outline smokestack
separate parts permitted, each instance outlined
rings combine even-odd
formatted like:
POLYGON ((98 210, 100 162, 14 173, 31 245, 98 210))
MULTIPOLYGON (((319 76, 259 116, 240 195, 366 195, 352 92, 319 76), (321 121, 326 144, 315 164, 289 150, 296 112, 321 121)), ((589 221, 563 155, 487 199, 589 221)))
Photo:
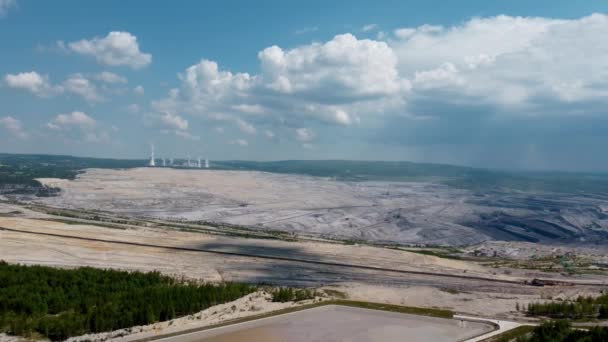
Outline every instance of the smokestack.
POLYGON ((207 159, 205 159, 205 168, 207 168, 208 170, 209 166, 209 160, 207 159))
POLYGON ((165 167, 166 167, 166 159, 164 158, 162 158, 162 166, 165 167))
POLYGON ((191 167, 191 158, 189 154, 187 157, 187 167, 191 167))
POLYGON ((151 152, 149 164, 150 167, 155 167, 155 163, 154 148, 154 144, 152 143, 150 144, 151 150, 151 152))
POLYGON ((197 167, 200 168, 202 167, 201 161, 201 157, 198 157, 198 160, 197 167))

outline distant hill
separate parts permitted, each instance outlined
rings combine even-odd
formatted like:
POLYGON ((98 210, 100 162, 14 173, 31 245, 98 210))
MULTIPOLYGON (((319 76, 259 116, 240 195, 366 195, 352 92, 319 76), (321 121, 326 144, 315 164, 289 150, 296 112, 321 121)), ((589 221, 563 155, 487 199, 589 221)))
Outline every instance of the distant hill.
POLYGON ((316 161, 290 160, 292 161, 259 162, 247 161, 230 161, 214 163, 215 166, 228 169, 253 170, 278 173, 301 174, 324 177, 334 177, 341 180, 362 181, 430 181, 439 182, 450 186, 478 191, 505 190, 554 192, 608 194, 608 174, 579 173, 565 172, 543 172, 503 171, 450 165, 406 162, 370 161, 328 160, 316 161))
MULTIPOLYGON (((539 192, 585 193, 608 196, 608 174, 557 172, 524 172, 492 170, 450 165, 408 162, 332 160, 289 160, 268 162, 244 161, 214 161, 211 166, 216 169, 233 170, 247 170, 326 177, 349 181, 426 181, 441 183, 454 187, 476 191, 507 190, 539 192)), ((0 184, 24 184, 32 186, 39 185, 34 178, 59 178, 72 179, 82 170, 88 168, 129 168, 146 166, 148 160, 106 159, 51 155, 0 154, 0 184)))

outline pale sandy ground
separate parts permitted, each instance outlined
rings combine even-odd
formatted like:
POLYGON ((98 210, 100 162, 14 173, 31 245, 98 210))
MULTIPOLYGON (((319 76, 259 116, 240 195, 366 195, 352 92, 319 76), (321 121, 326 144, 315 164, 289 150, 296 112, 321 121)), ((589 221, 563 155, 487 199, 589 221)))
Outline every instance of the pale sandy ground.
POLYGON ((448 342, 461 341, 491 331, 493 326, 481 323, 468 321, 463 324, 457 320, 420 316, 350 307, 330 305, 273 317, 195 333, 161 339, 160 342, 238 342, 261 341, 275 342, 284 341, 297 342, 320 341, 334 342, 343 341, 363 342, 380 341, 403 341, 406 335, 408 341, 425 341, 448 342))
MULTIPOLYGON (((536 287, 449 278, 386 272, 262 259, 251 257, 221 255, 52 237, 0 230, 0 258, 12 263, 39 264, 61 267, 91 266, 96 267, 147 271, 158 270, 165 274, 214 282, 225 281, 266 282, 281 285, 300 285, 328 288, 345 292, 350 299, 423 307, 445 308, 468 314, 506 318, 516 317, 515 302, 523 304, 548 298, 569 298, 582 294, 597 294, 602 287, 536 287)), ((365 246, 332 244, 319 242, 293 242, 236 238, 194 233, 139 228, 123 230, 106 228, 87 224, 70 224, 41 220, 46 216, 23 209, 14 217, 8 217, 5 213, 14 212, 18 207, 0 203, 0 227, 23 230, 111 240, 230 251, 294 257, 310 260, 339 262, 406 270, 428 271, 515 279, 522 275, 508 276, 471 262, 445 259, 403 251, 365 246)), ((154 334, 183 327, 202 326, 245 315, 275 310, 292 304, 270 303, 260 295, 255 299, 244 298, 232 313, 232 304, 211 309, 211 314, 194 315, 154 326, 144 332, 154 334)))
POLYGON ((471 228, 454 223, 477 209, 466 203, 468 192, 430 183, 341 182, 315 177, 243 171, 181 170, 165 168, 138 168, 125 170, 88 169, 75 180, 39 179, 43 184, 63 189, 60 196, 36 200, 50 205, 74 208, 97 209, 133 215, 181 218, 192 220, 205 220, 281 230, 290 232, 348 239, 360 239, 381 241, 468 244, 488 240, 487 236, 471 228))
MULTIPOLYGON (((346 245, 317 242, 295 242, 227 237, 197 233, 181 232, 153 229, 142 229, 120 230, 89 225, 71 224, 43 220, 14 217, 0 217, 0 227, 14 228, 26 231, 51 233, 119 241, 133 242, 168 246, 211 249, 220 251, 291 257, 310 260, 315 260, 383 267, 406 270, 448 271, 473 275, 489 275, 489 270, 476 264, 457 260, 446 259, 404 251, 359 245, 346 245)), ((8 259, 14 250, 24 263, 52 263, 53 258, 47 256, 44 246, 48 246, 53 250, 68 256, 67 251, 62 248, 50 247, 48 241, 61 238, 45 237, 9 232, 0 232, 3 238, 1 243, 5 245, 1 257, 8 259), (21 249, 26 248, 31 251, 25 252, 21 249)), ((131 246, 111 246, 98 242, 77 241, 74 249, 88 247, 98 252, 96 262, 92 260, 97 266, 107 265, 111 267, 112 260, 122 258, 137 264, 137 257, 115 253, 128 253, 135 248, 131 246)), ((205 260, 224 259, 224 256, 204 255, 205 260)), ((175 252, 154 250, 153 254, 175 254, 175 252)), ((201 278, 201 274, 188 274, 190 277, 201 278)), ((90 260, 85 255, 78 254, 84 260, 90 260)), ((150 263, 152 267, 157 267, 159 263, 150 263)), ((60 246, 66 242, 57 242, 56 246, 60 246)), ((499 275, 506 279, 511 278, 505 275, 499 275)), ((221 280, 212 276, 211 280, 221 280)), ((195 253, 181 252, 187 254, 195 253)))
MULTIPOLYGON (((35 235, 0 230, 0 258, 12 263, 39 264, 62 267, 90 266, 94 267, 149 271, 156 270, 169 275, 211 281, 227 281, 264 282, 282 285, 329 286, 345 291, 354 299, 429 307, 442 307, 475 314, 483 313, 506 314, 514 309, 514 299, 518 298, 522 301, 569 295, 582 291, 577 287, 533 287, 472 280, 386 272, 255 258, 173 250, 35 235)), ((487 278, 528 279, 509 276, 470 262, 440 258, 408 252, 374 247, 313 242, 291 242, 224 237, 204 234, 148 229, 119 230, 89 225, 70 224, 17 217, 0 217, 0 227, 118 241, 205 248, 216 250, 291 257, 310 260, 327 261, 413 271, 430 271, 440 273, 483 276, 487 278)), ((585 288, 585 291, 596 291, 596 288, 585 288)))
POLYGON ((523 235, 549 242, 559 242, 565 239, 603 243, 600 231, 608 231, 608 219, 605 210, 608 206, 608 201, 588 196, 493 191, 481 194, 435 183, 413 182, 348 182, 308 176, 247 171, 181 170, 166 168, 137 168, 125 170, 88 169, 75 180, 40 179, 44 184, 62 188, 59 196, 34 199, 48 205, 106 211, 130 215, 224 222, 262 229, 280 230, 301 235, 311 235, 335 238, 397 243, 421 243, 429 245, 469 245, 496 239, 512 239, 516 237, 495 227, 497 222, 483 223, 496 214, 542 222, 536 229, 547 230, 560 237, 556 239, 546 238, 551 235, 533 233, 529 230, 511 228, 523 235), (550 229, 551 225, 558 226, 561 230, 550 229))

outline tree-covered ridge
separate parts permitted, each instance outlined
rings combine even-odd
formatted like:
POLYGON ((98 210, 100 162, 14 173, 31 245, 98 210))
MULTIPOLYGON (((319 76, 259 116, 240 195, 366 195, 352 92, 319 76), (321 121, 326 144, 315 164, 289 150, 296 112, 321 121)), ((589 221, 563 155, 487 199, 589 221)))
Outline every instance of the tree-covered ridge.
POLYGON ((144 160, 130 160, 87 158, 53 155, 29 155, 7 154, 0 154, 0 184, 21 184, 35 186, 40 184, 34 179, 39 178, 51 178, 74 179, 77 174, 83 169, 88 168, 128 168, 142 166, 146 165, 144 160))
POLYGON ((608 294, 603 295, 595 298, 591 297, 585 297, 581 296, 572 301, 557 301, 545 303, 530 303, 527 308, 527 314, 533 316, 542 316, 554 318, 583 319, 592 319, 597 318, 604 319, 608 319, 608 294))
POLYGON ((566 321, 551 321, 542 324, 534 329, 530 335, 521 337, 516 340, 519 342, 583 342, 608 341, 608 327, 595 327, 588 330, 576 329, 572 328, 570 324, 566 321))
POLYGON ((86 267, 70 270, 58 269, 42 266, 33 266, 11 265, 0 261, 0 332, 24 336, 39 334, 54 340, 62 340, 68 337, 93 332, 100 332, 148 324, 194 313, 209 307, 234 300, 255 291, 255 286, 232 283, 226 283, 218 285, 179 281, 156 272, 145 273, 95 269, 86 267))

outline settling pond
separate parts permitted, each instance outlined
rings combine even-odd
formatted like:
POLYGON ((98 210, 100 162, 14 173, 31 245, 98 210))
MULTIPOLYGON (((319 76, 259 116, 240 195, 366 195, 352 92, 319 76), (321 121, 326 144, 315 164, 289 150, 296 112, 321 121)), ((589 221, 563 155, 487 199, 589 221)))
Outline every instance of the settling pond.
POLYGON ((495 328, 489 324, 473 322, 414 315, 335 305, 324 306, 232 325, 162 339, 163 342, 244 342, 261 341, 272 342, 287 341, 291 342, 326 341, 350 341, 354 342, 373 341, 420 341, 449 342, 462 341, 491 331, 495 328))

